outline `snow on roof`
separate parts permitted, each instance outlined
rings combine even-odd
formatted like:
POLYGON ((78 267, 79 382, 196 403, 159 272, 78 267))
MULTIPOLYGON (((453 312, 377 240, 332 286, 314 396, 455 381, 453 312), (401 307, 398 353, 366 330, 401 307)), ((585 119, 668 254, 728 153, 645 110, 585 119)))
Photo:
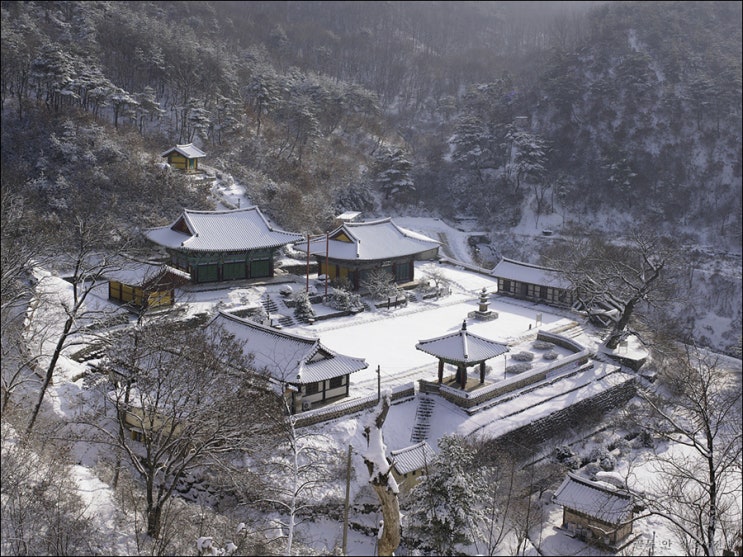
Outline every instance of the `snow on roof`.
POLYGON ((432 461, 435 456, 435 452, 425 440, 418 443, 401 449, 389 452, 391 459, 394 463, 393 465, 398 474, 406 474, 423 468, 432 461))
POLYGON ((461 330, 431 339, 419 341, 416 345, 417 349, 451 363, 475 364, 500 355, 509 351, 508 346, 471 333, 466 328, 466 321, 464 321, 461 330))
POLYGON ((601 482, 594 482, 569 471, 567 476, 555 493, 554 498, 555 502, 565 507, 592 516, 609 524, 620 524, 630 519, 632 515, 633 505, 632 498, 628 493, 615 490, 611 485, 601 482))
POLYGON ((169 274, 182 280, 189 281, 191 277, 189 273, 174 268, 164 264, 145 262, 126 258, 122 258, 121 266, 106 271, 106 278, 130 286, 144 286, 155 281, 164 275, 169 274))
POLYGON ((561 271, 527 263, 504 258, 492 269, 491 274, 496 277, 511 280, 542 286, 547 286, 565 289, 571 288, 571 283, 561 271))
POLYGON ((345 221, 351 221, 358 217, 361 213, 362 212, 354 211, 346 211, 336 217, 338 220, 345 221))
POLYGON ((221 311, 206 327, 221 327, 233 335, 242 344, 244 354, 253 356, 253 363, 257 371, 267 370, 274 379, 295 384, 307 384, 338 377, 365 369, 368 365, 365 359, 343 355, 327 348, 316 338, 310 338, 277 330, 221 311))
POLYGON ((204 152, 195 146, 191 143, 187 144, 177 145, 176 146, 165 151, 161 155, 161 157, 165 157, 174 151, 178 153, 187 158, 201 158, 207 156, 204 152))
MULTIPOLYGON (((355 223, 349 222, 345 223, 328 234, 329 240, 326 242, 326 235, 310 241, 310 253, 314 255, 326 255, 326 243, 328 247, 328 257, 339 260, 370 261, 418 254, 437 248, 442 243, 426 236, 401 227, 395 224, 390 218, 373 221, 355 223)), ((295 248, 302 251, 307 251, 307 243, 298 243, 295 248)))
POLYGON ((303 235, 272 228, 257 206, 253 206, 235 210, 205 211, 184 210, 181 216, 170 225, 147 230, 145 234, 149 240, 164 247, 192 251, 243 251, 264 248, 274 248, 300 240, 303 235))

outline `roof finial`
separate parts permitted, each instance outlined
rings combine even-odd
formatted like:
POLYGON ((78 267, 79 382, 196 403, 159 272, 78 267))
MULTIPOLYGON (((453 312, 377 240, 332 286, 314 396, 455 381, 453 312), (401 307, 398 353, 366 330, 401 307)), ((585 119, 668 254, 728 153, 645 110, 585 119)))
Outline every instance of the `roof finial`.
POLYGON ((465 318, 463 321, 462 327, 462 331, 466 331, 467 327, 467 323, 465 318))

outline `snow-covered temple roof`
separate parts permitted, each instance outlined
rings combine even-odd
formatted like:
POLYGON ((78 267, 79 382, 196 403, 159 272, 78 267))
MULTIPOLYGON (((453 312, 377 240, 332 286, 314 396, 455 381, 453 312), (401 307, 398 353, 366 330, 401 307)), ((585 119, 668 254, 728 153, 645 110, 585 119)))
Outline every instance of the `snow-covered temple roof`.
POLYGON ((201 158, 207 156, 204 152, 195 146, 191 143, 187 144, 177 145, 176 146, 165 151, 161 155, 161 157, 165 157, 174 151, 189 159, 196 158, 201 158))
POLYGON ((628 493, 618 491, 612 486, 606 483, 592 481, 569 471, 567 476, 554 494, 554 501, 562 506, 591 516, 610 524, 620 524, 632 518, 633 502, 631 497, 628 493))
POLYGON ((561 271, 514 260, 504 258, 492 269, 491 274, 499 278, 537 285, 565 289, 572 287, 570 282, 561 271))
MULTIPOLYGON (((328 257, 336 260, 370 261, 419 254, 439 247, 441 242, 399 226, 394 223, 391 218, 365 222, 346 222, 326 236, 322 236, 310 241, 310 253, 314 255, 325 256, 327 245, 328 257)), ((307 251, 307 244, 301 242, 295 245, 297 250, 307 251)))
POLYGON ((398 474, 406 474, 421 469, 430 464, 435 456, 435 452, 425 440, 421 442, 398 450, 390 452, 390 458, 394 463, 393 465, 398 474))
POLYGON ((299 241, 303 235, 273 228, 268 222, 256 205, 237 210, 207 211, 184 210, 181 216, 170 225, 147 230, 145 234, 150 241, 167 248, 195 251, 242 251, 265 248, 273 248, 299 241))
POLYGON ((460 330, 435 338, 420 341, 416 344, 416 348, 449 363, 461 363, 473 365, 508 352, 509 348, 504 344, 493 341, 469 332, 466 327, 466 321, 464 321, 460 330))
POLYGON ((120 263, 114 268, 108 269, 105 274, 107 279, 131 286, 140 287, 148 285, 157 282, 161 282, 169 275, 174 279, 173 282, 177 283, 190 281, 190 274, 164 264, 145 262, 122 257, 120 263))
POLYGON ((225 313, 221 311, 206 327, 221 327, 229 333, 233 334, 236 340, 242 344, 244 354, 253 356, 253 366, 258 371, 266 370, 275 380, 295 384, 307 384, 330 379, 359 371, 368 367, 368 363, 363 359, 340 354, 324 346, 319 340, 285 332, 225 313))

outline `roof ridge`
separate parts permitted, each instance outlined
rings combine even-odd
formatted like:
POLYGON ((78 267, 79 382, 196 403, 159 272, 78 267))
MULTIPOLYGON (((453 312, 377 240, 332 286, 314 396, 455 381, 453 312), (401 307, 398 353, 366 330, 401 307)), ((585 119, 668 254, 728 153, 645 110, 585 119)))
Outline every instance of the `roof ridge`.
MULTIPOLYGON (((307 337, 276 329, 272 327, 244 318, 235 315, 219 309, 218 315, 213 319, 217 319, 219 316, 223 316, 227 319, 270 334, 281 337, 302 342, 313 345, 321 344, 319 338, 307 337)), ((323 348, 328 350, 323 344, 323 348)))
POLYGON ((521 261, 516 260, 504 257, 502 257, 501 262, 505 261, 511 263, 518 265, 544 270, 551 271, 559 273, 563 273, 565 272, 558 269, 553 268, 521 261))
POLYGON ((241 212, 245 212, 251 210, 258 210, 259 213, 260 210, 257 205, 253 205, 235 209, 209 210, 205 210, 183 209, 183 213, 198 214, 228 214, 241 212))

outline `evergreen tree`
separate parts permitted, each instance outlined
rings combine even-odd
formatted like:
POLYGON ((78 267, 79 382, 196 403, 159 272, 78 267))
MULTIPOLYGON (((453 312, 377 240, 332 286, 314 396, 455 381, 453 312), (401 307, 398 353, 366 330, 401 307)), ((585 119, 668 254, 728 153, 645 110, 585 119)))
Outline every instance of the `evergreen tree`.
POLYGON ((408 532, 424 544, 430 546, 438 555, 448 555, 455 554, 455 546, 462 544, 471 544, 482 538, 482 532, 488 518, 482 509, 487 495, 487 469, 474 464, 475 451, 468 446, 462 438, 455 435, 447 435, 438 440, 439 454, 428 464, 426 473, 410 493, 408 500, 407 517, 409 523, 408 532))

